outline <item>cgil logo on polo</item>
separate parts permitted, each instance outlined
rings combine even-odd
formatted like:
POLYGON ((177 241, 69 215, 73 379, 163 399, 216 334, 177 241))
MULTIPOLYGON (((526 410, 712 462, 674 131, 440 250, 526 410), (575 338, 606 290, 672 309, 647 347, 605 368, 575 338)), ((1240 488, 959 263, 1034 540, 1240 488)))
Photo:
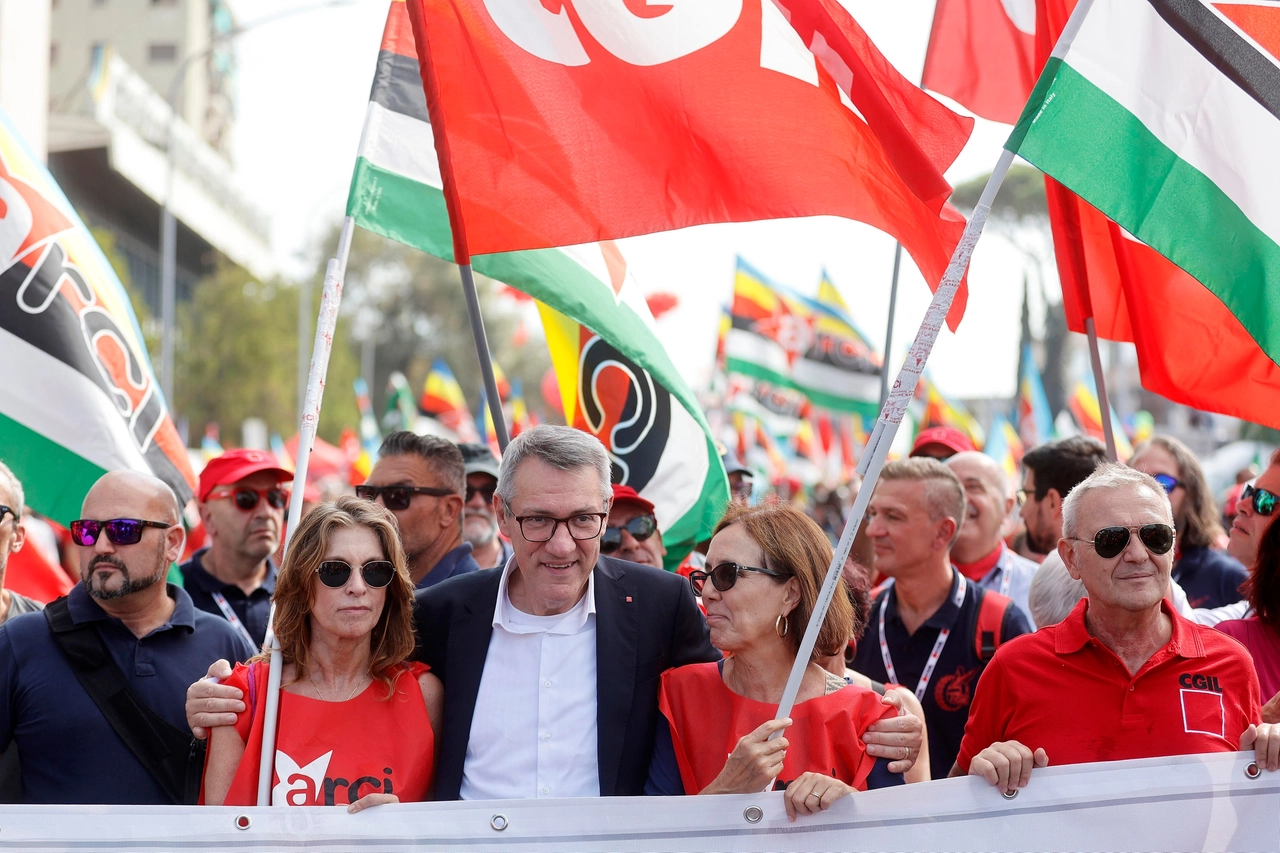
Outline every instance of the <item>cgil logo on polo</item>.
POLYGON ((1179 678, 1179 684, 1184 688, 1222 693, 1224 692, 1220 685, 1217 677, 1203 675, 1201 674, 1182 674, 1179 678))

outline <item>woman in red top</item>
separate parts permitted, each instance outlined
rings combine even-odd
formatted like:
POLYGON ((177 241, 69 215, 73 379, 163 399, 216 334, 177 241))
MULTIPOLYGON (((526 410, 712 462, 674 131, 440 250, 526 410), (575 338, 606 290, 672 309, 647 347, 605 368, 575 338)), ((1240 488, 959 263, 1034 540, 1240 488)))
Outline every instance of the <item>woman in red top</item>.
MULTIPOLYGON (((443 696, 442 682, 421 664, 407 662, 415 644, 412 619, 413 589, 394 517, 380 505, 351 496, 314 507, 302 521, 277 576, 275 628, 284 661, 271 802, 275 805, 345 805, 353 812, 378 803, 426 800, 434 777, 434 734, 439 728, 443 696)), ((242 689, 249 698, 235 725, 212 729, 204 781, 204 802, 215 805, 256 805, 268 669, 266 653, 235 669, 227 683, 242 689)))
MULTIPOLYGON (((1221 622, 1215 627, 1245 645, 1252 656, 1258 676, 1262 700, 1267 702, 1280 694, 1280 524, 1272 521, 1258 542, 1257 560, 1242 588, 1256 614, 1242 619, 1221 622)), ((1254 512, 1260 515, 1272 515, 1280 505, 1270 491, 1253 489, 1248 495, 1254 512)))
POLYGON ((854 633, 854 612, 841 581, 820 632, 790 719, 773 720, 833 552, 823 531, 799 509, 777 505, 753 508, 735 504, 718 526, 707 555, 708 570, 691 572, 690 581, 704 602, 712 643, 727 656, 721 663, 693 664, 663 673, 658 705, 670 726, 659 728, 647 791, 651 794, 760 792, 771 783, 786 790, 784 803, 789 816, 819 812, 853 790, 903 783, 867 752, 861 735, 875 722, 898 712, 873 691, 852 685, 821 668, 816 661, 840 651, 854 633), (769 741, 768 736, 786 727, 788 736, 769 741))

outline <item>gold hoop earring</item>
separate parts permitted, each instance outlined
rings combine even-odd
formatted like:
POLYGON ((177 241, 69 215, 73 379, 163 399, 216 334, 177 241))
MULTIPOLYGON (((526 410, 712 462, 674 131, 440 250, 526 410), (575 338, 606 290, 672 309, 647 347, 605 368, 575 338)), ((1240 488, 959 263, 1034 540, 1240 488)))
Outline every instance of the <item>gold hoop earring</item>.
POLYGON ((775 621, 775 630, 780 638, 784 638, 787 634, 789 630, 789 621, 786 614, 780 614, 775 621))

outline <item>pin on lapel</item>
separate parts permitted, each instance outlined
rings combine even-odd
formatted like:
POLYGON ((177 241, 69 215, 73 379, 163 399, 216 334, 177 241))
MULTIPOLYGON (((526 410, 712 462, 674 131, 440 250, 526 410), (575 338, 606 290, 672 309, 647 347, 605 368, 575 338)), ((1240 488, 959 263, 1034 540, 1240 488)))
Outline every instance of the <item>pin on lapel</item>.
POLYGON ((626 596, 625 599, 626 603, 632 603, 633 600, 631 596, 626 596))

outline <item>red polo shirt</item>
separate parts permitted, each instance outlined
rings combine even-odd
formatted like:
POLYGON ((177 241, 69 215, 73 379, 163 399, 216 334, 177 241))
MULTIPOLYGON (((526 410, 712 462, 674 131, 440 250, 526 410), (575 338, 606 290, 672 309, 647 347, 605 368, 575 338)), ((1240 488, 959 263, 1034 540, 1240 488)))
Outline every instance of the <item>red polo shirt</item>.
POLYGON ((1032 749, 1044 748, 1051 765, 1057 765, 1239 750, 1240 735, 1261 716, 1258 680, 1248 652, 1233 639, 1177 615, 1164 600, 1161 607, 1172 619, 1172 638, 1132 676, 1116 654, 1090 635, 1084 623, 1088 600, 1082 600, 1062 623, 1013 640, 1000 647, 982 675, 976 691, 957 762, 966 774, 973 756, 993 743, 1015 740, 1032 749))

